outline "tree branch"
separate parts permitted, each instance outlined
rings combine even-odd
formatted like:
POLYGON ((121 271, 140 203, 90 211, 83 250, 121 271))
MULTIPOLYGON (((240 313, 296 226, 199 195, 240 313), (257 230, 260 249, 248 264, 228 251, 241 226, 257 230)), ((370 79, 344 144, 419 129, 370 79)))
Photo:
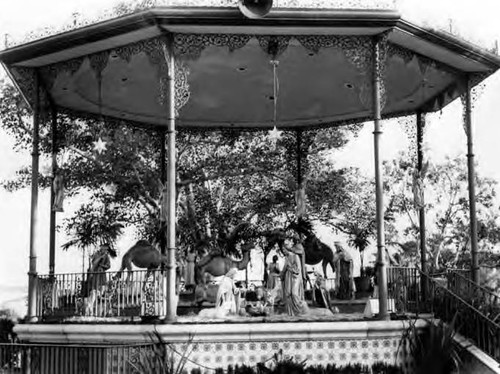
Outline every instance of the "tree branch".
POLYGON ((274 173, 270 171, 260 167, 252 167, 242 172, 240 171, 228 172, 210 175, 203 174, 204 176, 186 179, 178 182, 177 185, 179 187, 185 186, 191 184, 195 184, 207 182, 214 180, 217 180, 223 178, 228 178, 242 176, 250 175, 263 172, 267 172, 271 175, 282 180, 285 180, 285 178, 281 177, 274 173))
POLYGON ((133 167, 134 175, 139 184, 141 188, 142 189, 138 192, 143 194, 142 195, 142 196, 145 200, 145 202, 149 203, 157 212, 160 208, 158 202, 154 199, 151 196, 147 191, 147 190, 141 179, 137 170, 136 166, 134 165, 133 167))
POLYGON ((140 195, 138 197, 138 201, 144 206, 150 215, 150 216, 155 217, 157 217, 158 212, 156 211, 146 202, 144 197, 140 195))

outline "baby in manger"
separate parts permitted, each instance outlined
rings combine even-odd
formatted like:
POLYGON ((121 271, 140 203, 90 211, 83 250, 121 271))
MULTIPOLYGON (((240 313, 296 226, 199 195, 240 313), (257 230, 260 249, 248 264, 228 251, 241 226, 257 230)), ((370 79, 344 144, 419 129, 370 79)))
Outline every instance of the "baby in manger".
POLYGON ((259 286, 254 289, 256 290, 247 292, 245 300, 245 310, 248 315, 253 316, 266 316, 271 315, 273 311, 274 301, 271 296, 270 292, 259 286))

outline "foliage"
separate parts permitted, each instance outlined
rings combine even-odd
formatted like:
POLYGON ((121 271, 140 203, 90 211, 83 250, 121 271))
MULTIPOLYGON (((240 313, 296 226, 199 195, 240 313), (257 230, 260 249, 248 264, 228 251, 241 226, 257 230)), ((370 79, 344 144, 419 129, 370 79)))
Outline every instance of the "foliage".
POLYGON ((227 372, 229 374, 255 374, 260 373, 257 369, 257 372, 254 366, 240 365, 242 366, 236 365, 234 368, 231 366, 228 367, 227 372))
POLYGON ((14 331, 15 321, 10 317, 5 316, 5 317, 1 316, 3 317, 0 317, 0 343, 7 343, 14 342, 16 339, 16 334, 14 331))
POLYGON ((10 344, 18 342, 17 334, 13 331, 17 321, 12 317, 10 310, 2 310, 0 313, 0 344, 5 344, 1 349, 3 354, 0 354, 0 372, 5 372, 1 369, 8 370, 6 369, 18 368, 18 358, 17 351, 14 345, 8 345, 10 344))
POLYGON ((404 372, 403 371, 400 367, 382 362, 378 362, 373 364, 371 369, 373 374, 401 374, 404 372))
POLYGON ((28 107, 20 94, 15 87, 4 79, 0 77, 0 110, 1 126, 8 134, 15 139, 15 150, 25 149, 27 144, 31 141, 31 136, 32 132, 30 127, 29 118, 30 113, 28 107), (20 127, 22 131, 18 131, 20 127))
MULTIPOLYGON (((500 295, 500 267, 480 267, 480 284, 488 290, 492 292, 500 295)), ((496 256, 496 264, 500 264, 500 259, 497 253, 496 256)), ((480 262, 482 262, 480 257, 480 262)))
POLYGON ((415 371, 415 374, 443 374, 454 373, 459 367, 461 363, 458 348, 454 341, 456 314, 451 323, 447 324, 440 320, 428 320, 425 328, 419 328, 416 326, 417 320, 409 320, 409 326, 403 334, 398 350, 402 350, 403 354, 412 358, 415 371))
POLYGON ((292 357, 284 355, 282 350, 280 350, 274 354, 272 366, 270 372, 274 374, 297 374, 304 373, 305 371, 306 360, 298 362, 292 357))
POLYGON ((360 175, 356 169, 350 169, 345 173, 346 189, 348 193, 344 208, 341 216, 334 220, 334 227, 340 231, 348 235, 350 244, 362 252, 370 243, 370 239, 374 237, 376 227, 375 212, 375 189, 373 181, 360 175))
POLYGON ((185 372, 184 368, 192 351, 192 336, 188 341, 185 350, 181 353, 178 352, 167 343, 163 339, 157 332, 149 336, 152 342, 151 350, 140 350, 140 356, 137 362, 129 362, 136 372, 143 374, 181 374, 185 372))
POLYGON ((113 249, 117 240, 122 233, 124 225, 121 221, 123 220, 123 213, 112 204, 101 201, 97 199, 90 199, 90 202, 82 205, 76 212, 74 216, 67 220, 65 228, 68 236, 74 238, 61 246, 63 250, 75 246, 82 250, 91 247, 96 247, 107 242, 113 249))
POLYGON ((376 363, 370 368, 369 366, 358 364, 350 364, 343 366, 337 366, 336 364, 318 365, 305 366, 292 360, 283 361, 283 366, 269 369, 259 364, 255 367, 244 366, 240 367, 228 367, 226 372, 229 374, 275 374, 288 373, 311 374, 361 374, 373 372, 375 374, 399 374, 403 373, 402 369, 396 365, 392 365, 380 362, 376 363), (290 367, 290 370, 281 370, 286 367, 290 367))
MULTIPOLYGON (((430 164, 424 179, 425 195, 427 246, 431 264, 434 269, 460 266, 468 256, 470 224, 469 220, 468 187, 467 168, 465 158, 446 159, 442 164, 430 164)), ((386 184, 387 208, 386 218, 387 228, 387 243, 397 248, 407 265, 418 261, 419 231, 419 223, 413 188, 415 167, 407 154, 401 154, 397 159, 384 163, 384 171, 386 184)), ((496 184, 494 180, 476 175, 476 205, 478 225, 478 243, 480 251, 489 252, 500 240, 499 212, 496 208, 496 184)))
MULTIPOLYGON (((256 366, 238 365, 234 366, 230 365, 226 369, 218 368, 213 370, 215 374, 221 373, 234 374, 320 374, 363 374, 367 373, 382 374, 399 374, 403 373, 402 369, 398 366, 380 362, 376 363, 371 367, 359 364, 350 364, 343 366, 338 366, 334 364, 306 366, 291 360, 285 360, 281 366, 269 369, 259 362, 256 366)), ((190 371, 190 374, 202 374, 202 368, 195 368, 190 371)))

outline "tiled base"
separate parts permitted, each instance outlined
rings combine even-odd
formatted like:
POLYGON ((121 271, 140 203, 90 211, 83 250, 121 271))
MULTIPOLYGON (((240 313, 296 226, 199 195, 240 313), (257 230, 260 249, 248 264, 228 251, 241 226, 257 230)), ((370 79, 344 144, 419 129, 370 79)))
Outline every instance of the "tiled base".
MULTIPOLYGON (((401 321, 314 322, 297 321, 277 323, 181 323, 150 325, 103 324, 99 325, 20 325, 15 330, 23 341, 32 343, 85 344, 110 344, 109 362, 113 368, 108 372, 123 373, 114 367, 120 363, 138 360, 147 350, 143 345, 151 342, 152 333, 158 334, 174 352, 178 360, 188 351, 186 369, 200 368, 207 373, 216 368, 226 368, 230 365, 247 365, 254 366, 262 361, 272 365, 274 354, 281 354, 281 358, 292 358, 298 362, 306 361, 306 365, 320 365, 334 364, 341 366, 357 363, 365 365, 371 365, 376 362, 383 362, 405 366, 408 360, 399 348, 402 333, 409 326, 401 321), (119 359, 111 347, 119 344, 129 346, 126 357, 119 359)), ((419 320, 419 325, 425 324, 419 320)))
POLYGON ((332 363, 341 366, 351 363, 359 363, 365 365, 371 365, 376 362, 382 361, 391 364, 403 362, 403 358, 397 356, 400 338, 389 338, 354 340, 306 340, 284 341, 263 341, 219 343, 192 343, 192 348, 185 344, 175 344, 173 349, 181 355, 185 350, 192 351, 186 366, 190 368, 199 367, 211 368, 224 367, 244 364, 253 366, 260 362, 268 362, 281 350, 284 358, 293 358, 297 363, 306 360, 306 365, 326 365, 332 363))

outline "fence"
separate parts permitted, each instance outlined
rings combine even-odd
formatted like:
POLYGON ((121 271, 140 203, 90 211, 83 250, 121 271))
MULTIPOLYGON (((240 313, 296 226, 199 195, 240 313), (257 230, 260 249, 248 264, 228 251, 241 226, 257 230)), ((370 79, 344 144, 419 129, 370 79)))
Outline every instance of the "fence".
POLYGON ((387 274, 388 304, 388 310, 397 313, 414 313, 418 314, 420 311, 420 299, 421 295, 420 278, 420 274, 417 268, 401 267, 387 267, 387 274))
POLYGON ((464 336, 472 340, 476 346, 495 359, 500 362, 500 325, 486 315, 482 311, 454 292, 452 288, 456 286, 457 282, 451 282, 451 288, 441 285, 437 281, 422 273, 421 276, 424 277, 428 291, 427 305, 435 316, 449 323, 454 321, 454 329, 464 336))
MULTIPOLYGON (((131 317, 160 316, 165 315, 166 308, 165 287, 165 278, 160 270, 154 271, 149 274, 146 270, 132 272, 129 280, 124 277, 117 279, 117 272, 93 273, 72 273, 58 274, 51 276, 42 274, 38 278, 37 303, 36 316, 43 321, 51 319, 58 320, 77 316, 100 317, 131 317)), ((420 277, 416 268, 388 267, 388 286, 389 310, 398 313, 410 312, 417 313, 419 308, 420 277)), ((334 289, 336 279, 326 279, 327 289, 334 289)))
POLYGON ((500 322, 500 296, 494 293, 472 281, 469 277, 461 272, 455 270, 447 271, 447 286, 450 291, 457 295, 490 319, 496 322, 500 322))
POLYGON ((57 274, 52 276, 42 275, 38 277, 37 304, 37 316, 43 320, 54 318, 58 319, 75 316, 106 317, 158 316, 165 315, 166 308, 165 287, 165 277, 160 270, 150 272, 144 271, 132 271, 129 279, 123 278, 117 279, 117 272, 95 273, 79 273, 57 274))
POLYGON ((146 355, 152 352, 152 344, 114 346, 106 345, 68 345, 46 344, 12 344, 2 343, 0 347, 0 373, 5 374, 23 373, 38 374, 66 374, 70 373, 87 374, 115 373, 126 374, 137 374, 137 363, 146 355))
POLYGON ((449 273, 455 273, 461 275, 462 277, 469 278, 469 280, 471 276, 471 272, 470 269, 450 269, 446 272, 449 273))

